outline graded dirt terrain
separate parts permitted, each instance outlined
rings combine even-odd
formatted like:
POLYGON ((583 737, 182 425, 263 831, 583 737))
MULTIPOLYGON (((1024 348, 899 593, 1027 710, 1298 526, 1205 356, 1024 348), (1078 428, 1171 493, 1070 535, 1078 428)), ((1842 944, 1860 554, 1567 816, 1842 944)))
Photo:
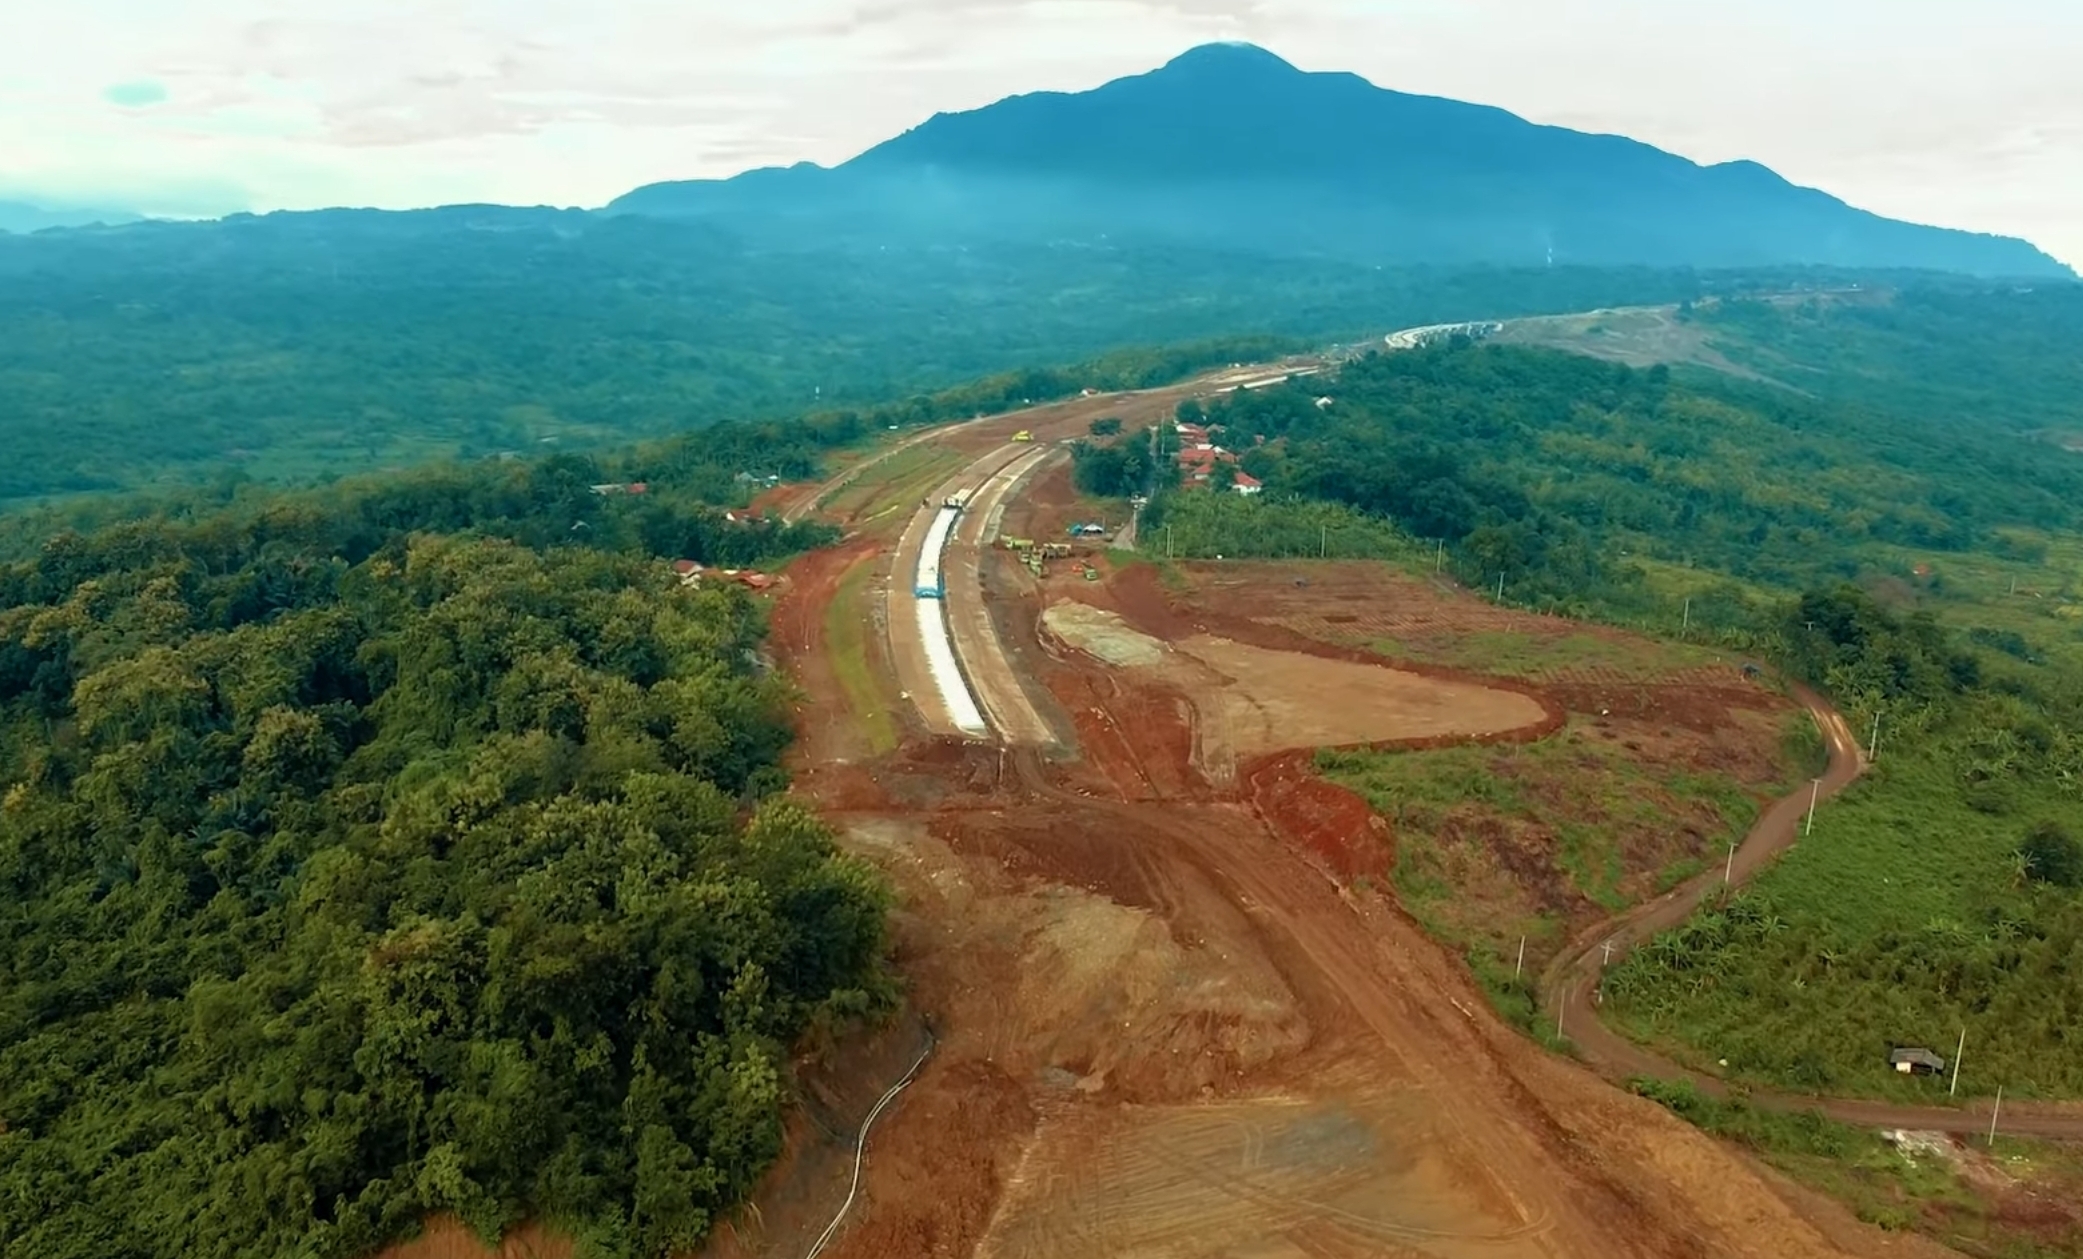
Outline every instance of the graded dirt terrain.
POLYGON ((1191 697, 1200 734, 1202 768, 1233 772, 1235 759, 1290 749, 1490 736, 1539 725, 1549 716, 1541 704, 1526 694, 1471 682, 1443 679, 1388 666, 1253 645, 1202 632, 1168 643, 1133 628, 1121 615, 1078 599, 1074 589, 1071 598, 1048 605, 1042 622, 1059 640, 1115 668, 1147 670, 1152 680, 1174 685, 1191 697))
MULTIPOLYGON (((1209 754, 1211 721, 1229 722, 1232 687, 1297 685, 1324 700, 1283 706, 1250 700, 1252 750, 1303 747, 1330 734, 1417 745, 1538 738, 1561 727, 1566 709, 1535 681, 1476 677, 1449 661, 1383 662, 1359 647, 1315 640, 1283 621, 1378 612, 1314 588, 1241 576, 1206 602, 1174 598, 1140 568, 1079 586, 1079 599, 1120 617, 1116 666, 1043 628, 1065 585, 1006 573, 981 556, 979 578, 1008 659, 1068 717, 1071 738, 1056 750, 910 736, 893 756, 841 768, 802 762, 798 781, 898 887, 897 960, 939 1039, 933 1057, 869 1141, 864 1190, 826 1256, 1254 1256, 1814 1256, 1946 1253, 1912 1239, 1886 1237, 1791 1189, 1649 1102, 1626 1095, 1497 1023, 1460 964, 1385 897, 1339 877, 1385 861, 1390 841, 1355 798, 1309 777, 1291 752, 1209 754), (1363 669, 1396 694, 1360 717, 1327 712, 1363 669)), ((747 1214, 732 1254, 800 1255, 813 1235, 747 1214)), ((1626 673, 1571 647, 1556 668, 1579 670, 1577 705, 1626 694, 1626 673)), ((827 699, 806 696, 805 734, 832 720, 827 699)), ((816 1195, 783 1175, 764 1197, 816 1195)), ((1407 613, 1451 596, 1411 590, 1407 613)), ((825 624, 783 600, 789 624, 825 624)), ((788 598, 829 588, 805 581, 788 598)))
POLYGON ((1546 716, 1540 705, 1522 694, 1469 683, 1442 680, 1387 667, 1321 659, 1296 653, 1270 650, 1212 635, 1196 635, 1179 643, 1176 650, 1210 667, 1218 675, 1217 692, 1231 746, 1243 756, 1290 748, 1494 735, 1538 724, 1546 716))

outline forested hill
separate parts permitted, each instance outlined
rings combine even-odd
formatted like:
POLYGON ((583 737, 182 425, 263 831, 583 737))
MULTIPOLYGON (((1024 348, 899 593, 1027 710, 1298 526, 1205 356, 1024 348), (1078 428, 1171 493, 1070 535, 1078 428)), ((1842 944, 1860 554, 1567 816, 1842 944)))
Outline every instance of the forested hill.
POLYGON ((1083 92, 1040 92, 933 119, 830 170, 806 164, 719 180, 657 184, 634 191, 609 206, 620 213, 697 217, 773 240, 846 238, 878 243, 1078 240, 1215 246, 1277 256, 1339 258, 1376 266, 1436 263, 1538 266, 1552 259, 1582 265, 1915 267, 1986 275, 2068 277, 2071 271, 2024 241, 1904 223, 1859 210, 1821 191, 1794 186, 1755 161, 1706 166, 1622 137, 1537 125, 1499 109, 1385 90, 1349 73, 1305 73, 1262 48, 1220 43, 1193 49, 1159 69, 1083 92))
POLYGON ((740 590, 681 587, 661 557, 737 548, 739 562, 765 562, 826 536, 817 530, 738 530, 667 479, 653 496, 604 499, 586 488, 599 469, 558 459, 358 482, 296 495, 245 494, 215 510, 193 501, 149 519, 56 538, 0 574, 0 1254, 48 1259, 363 1255, 445 1210, 487 1233, 532 1215, 569 1227, 595 1255, 657 1257, 691 1250, 779 1152, 790 1048, 812 1024, 834 1025, 884 1005, 882 889, 805 811, 777 795, 788 728, 782 684, 760 670, 761 612, 740 590))
POLYGON ((1167 354, 1102 358, 1119 349, 1212 338, 1347 337, 1409 324, 1659 301, 1805 282, 1801 274, 1556 270, 1396 272, 1333 264, 1292 264, 1204 251, 1043 248, 765 252, 701 226, 556 211, 468 207, 408 214, 338 211, 0 238, 0 431, 10 455, 0 469, 0 502, 194 480, 236 467, 265 480, 409 465, 440 459, 611 445, 735 419, 886 402, 997 372, 1092 362, 1075 388, 1147 384, 1153 366, 1205 366, 1167 354))
MULTIPOLYGON (((1782 592, 1857 576, 1878 565, 1909 567, 1900 557, 1991 550, 2025 553, 2027 533, 2073 532, 2083 525, 2083 461, 2005 427, 1960 422, 1944 412, 1827 402, 1779 386, 1704 376, 1687 384, 1663 366, 1640 370, 1555 351, 1454 343, 1427 350, 1378 354, 1345 367, 1336 378, 1229 395, 1208 410, 1247 470, 1265 480, 1268 503, 1292 496, 1326 500, 1387 520, 1416 537, 1443 540, 1472 580, 1487 585, 1502 575, 1520 598, 1625 614, 1646 592, 1638 565, 1650 561, 1782 592)), ((1746 619, 1741 585, 1728 584, 1711 599, 1695 599, 1695 614, 1746 619)), ((1251 553, 1252 539, 1232 535, 1227 553, 1251 553)), ((1166 510, 1188 510, 1189 494, 1166 510)))
POLYGON ((1854 295, 1820 295, 1804 300, 1714 302, 1695 307, 1688 317, 1715 348, 1744 367, 1841 406, 1896 411, 1912 421, 1933 421, 2072 439, 2083 438, 2083 284, 2055 283, 2028 287, 1992 287, 1926 283, 1854 295))

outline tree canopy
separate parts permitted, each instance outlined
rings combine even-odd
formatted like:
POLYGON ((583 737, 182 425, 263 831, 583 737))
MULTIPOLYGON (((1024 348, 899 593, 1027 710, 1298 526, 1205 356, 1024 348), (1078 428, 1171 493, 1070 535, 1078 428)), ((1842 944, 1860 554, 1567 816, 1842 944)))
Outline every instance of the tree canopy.
MULTIPOLYGON (((11 457, 0 469, 0 503, 203 480, 233 468, 270 482, 556 448, 601 449, 731 421, 782 418, 821 408, 882 406, 1000 372, 1022 376, 1085 361, 1064 392, 1148 384, 1179 352, 1120 348, 1233 337, 1237 348, 1206 363, 1247 359, 1271 337, 1352 337, 1386 325, 1691 297, 1803 280, 1801 272, 1721 276, 1651 270, 1390 270, 1189 250, 980 245, 974 248, 760 248, 701 225, 546 210, 461 207, 407 214, 335 211, 0 238, 0 423, 11 457)), ((1061 395, 1031 376, 998 400, 1061 395)), ((1003 409, 983 390, 972 412, 1003 409)))
MULTIPOLYGON (((591 1255, 654 1256, 690 1248, 779 1153, 789 1050, 806 1030, 880 1009, 890 996, 881 961, 885 891, 802 808, 777 794, 788 731, 782 683, 759 665, 762 613, 742 590, 682 587, 645 539, 680 550, 712 520, 691 505, 593 495, 589 467, 553 460, 235 500, 55 538, 0 572, 0 1252, 46 1258, 361 1254, 450 1209, 487 1234, 532 1214, 572 1228, 591 1255), (596 520, 603 545, 572 542, 571 515, 596 520)), ((747 547, 771 557, 800 540, 780 530, 747 547)))
POLYGON ((1937 419, 1915 424, 1892 412, 1818 401, 1776 387, 1655 367, 1644 370, 1556 351, 1452 342, 1416 351, 1372 354, 1343 368, 1336 378, 1222 395, 1204 412, 1230 448, 1248 451, 1269 495, 1334 501, 1386 518, 1417 538, 1444 541, 1466 577, 1486 585, 1500 576, 1523 593, 1581 607, 1621 608, 1639 583, 1627 573, 1629 556, 1700 568, 1785 591, 1856 576, 1870 547, 1903 547, 1943 553, 2007 547, 2008 528, 2074 529, 2083 499, 2083 463, 2047 458, 2015 432, 1937 419))

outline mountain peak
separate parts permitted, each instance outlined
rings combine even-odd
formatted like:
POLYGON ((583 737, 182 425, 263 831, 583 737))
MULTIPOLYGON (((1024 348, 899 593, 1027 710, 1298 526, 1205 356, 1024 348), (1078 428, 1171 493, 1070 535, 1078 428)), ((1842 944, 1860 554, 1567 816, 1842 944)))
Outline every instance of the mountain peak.
POLYGON ((1288 73, 1299 73, 1296 67, 1264 48, 1244 41, 1222 41, 1196 46, 1167 62, 1160 72, 1192 71, 1196 72, 1209 71, 1226 73, 1280 71, 1288 73))
POLYGON ((1856 211, 1824 193, 1792 186, 1755 162, 1706 167, 1636 141, 1534 124, 1500 109, 1381 89, 1355 74, 1305 71, 1250 43, 1211 43, 1188 49, 1160 68, 1081 92, 1035 91, 974 110, 938 115, 834 168, 760 172, 717 184, 653 185, 616 201, 616 212, 705 217, 784 240, 846 237, 880 242, 1000 240, 1181 246, 1385 263, 1735 267, 1818 264, 1848 267, 1912 267, 2010 276, 2068 274, 2025 243, 1915 227, 1856 211))

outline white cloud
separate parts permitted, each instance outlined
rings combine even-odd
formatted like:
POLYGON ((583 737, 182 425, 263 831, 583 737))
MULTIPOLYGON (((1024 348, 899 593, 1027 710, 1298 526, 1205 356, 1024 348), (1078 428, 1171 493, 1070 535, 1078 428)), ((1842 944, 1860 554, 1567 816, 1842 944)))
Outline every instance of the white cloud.
POLYGON ((1890 216, 2027 236, 2072 261, 2083 261, 2083 96, 2069 84, 2083 52, 2083 8, 2065 0, 1831 0, 1764 0, 1711 6, 1698 0, 1406 0, 1390 9, 1368 0, 888 0, 766 0, 756 5, 630 0, 448 0, 438 7, 398 0, 75 0, 17 20, 0 57, 0 189, 128 201, 158 210, 491 200, 595 205, 636 184, 806 159, 834 163, 939 111, 975 107, 1016 91, 1083 88, 1153 67, 1195 42, 1250 38, 1308 69, 1352 69, 1385 86, 1498 104, 1540 121, 1629 134, 1706 162, 1745 156, 1890 216))

